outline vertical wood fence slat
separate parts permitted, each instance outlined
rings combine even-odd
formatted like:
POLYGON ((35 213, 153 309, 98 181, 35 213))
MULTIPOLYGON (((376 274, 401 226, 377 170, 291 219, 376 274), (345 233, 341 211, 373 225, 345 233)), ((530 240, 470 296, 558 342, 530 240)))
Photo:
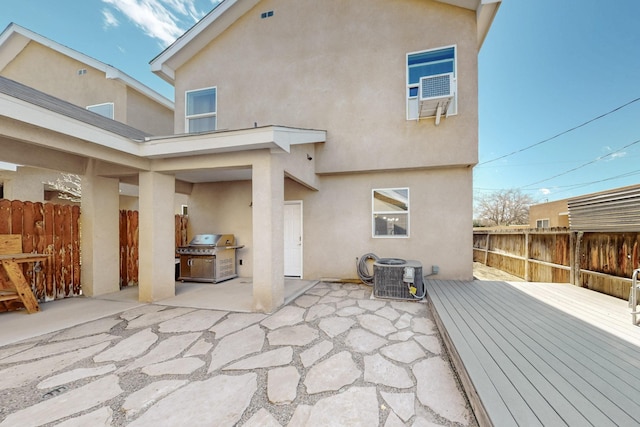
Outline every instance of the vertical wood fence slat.
POLYGON ((0 202, 0 234, 11 234, 11 202, 3 198, 0 202))
POLYGON ((80 244, 81 240, 80 231, 80 206, 73 206, 71 216, 72 220, 71 224, 72 238, 72 256, 71 261, 72 277, 72 286, 74 295, 80 295, 81 291, 81 270, 80 265, 81 261, 80 252, 80 244))
POLYGON ((46 280, 45 297, 47 301, 52 300, 56 298, 55 285, 55 277, 54 272, 56 263, 55 259, 54 232, 54 226, 53 228, 55 213, 55 205, 47 203, 43 205, 44 215, 44 241, 46 249, 45 249, 44 253, 51 254, 53 255, 47 264, 46 273, 46 280))

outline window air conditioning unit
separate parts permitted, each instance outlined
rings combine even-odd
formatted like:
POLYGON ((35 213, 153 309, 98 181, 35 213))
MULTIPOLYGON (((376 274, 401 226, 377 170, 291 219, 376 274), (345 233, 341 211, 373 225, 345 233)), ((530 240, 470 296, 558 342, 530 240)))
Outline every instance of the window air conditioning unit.
POLYGON ((436 125, 439 124, 441 114, 446 114, 455 94, 455 80, 452 72, 442 74, 427 76, 420 78, 419 87, 419 117, 436 117, 436 125))
POLYGON ((381 258, 373 264, 374 278, 374 296, 378 298, 385 298, 411 300, 418 300, 423 298, 425 294, 422 270, 422 266, 420 262, 412 260, 406 260, 395 258, 381 258))

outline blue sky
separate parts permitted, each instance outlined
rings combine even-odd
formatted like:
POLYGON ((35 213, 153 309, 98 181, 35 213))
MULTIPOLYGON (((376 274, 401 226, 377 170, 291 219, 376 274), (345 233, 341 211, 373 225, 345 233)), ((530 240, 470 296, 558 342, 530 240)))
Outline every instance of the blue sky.
MULTIPOLYGON (((474 195, 478 197, 495 190, 517 188, 541 201, 550 201, 640 183, 640 54, 640 0, 504 0, 479 56, 479 109, 480 119, 479 164, 474 171, 474 195)), ((169 98, 173 97, 172 88, 150 72, 148 62, 215 6, 215 0, 0 0, 0 27, 4 28, 12 21, 33 31, 118 68, 169 98)))

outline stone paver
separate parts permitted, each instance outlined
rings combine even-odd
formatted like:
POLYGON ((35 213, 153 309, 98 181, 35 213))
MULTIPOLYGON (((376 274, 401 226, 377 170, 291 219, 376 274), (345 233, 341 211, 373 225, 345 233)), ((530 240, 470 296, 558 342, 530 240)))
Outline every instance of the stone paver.
POLYGON ((421 302, 371 299, 371 287, 358 284, 320 283, 272 315, 162 306, 150 304, 61 331, 0 348, 0 425, 135 426, 165 425, 262 427, 277 426, 297 427, 332 426, 478 426, 456 381, 427 305, 421 302))
POLYGON ((389 361, 378 354, 370 356, 365 356, 364 360, 365 364, 365 370, 364 377, 366 381, 376 384, 382 384, 391 387, 402 389, 410 388, 414 386, 414 382, 404 368, 389 361))
POLYGON ((211 363, 208 372, 211 373, 217 369, 228 363, 239 359, 250 354, 257 352, 262 349, 265 338, 265 333, 258 325, 254 325, 246 329, 224 337, 213 350, 211 353, 211 363))
POLYGON ((119 378, 115 375, 109 375, 76 389, 41 402, 13 413, 6 417, 0 424, 0 426, 25 426, 30 425, 37 426, 59 420, 65 417, 85 410, 107 401, 123 392, 119 385, 119 378))
POLYGON ((268 372, 267 387, 267 394, 269 401, 275 404, 284 404, 293 402, 295 400, 297 393, 297 389, 300 378, 300 374, 295 366, 286 367, 273 369, 268 372))
POLYGON ((349 352, 343 351, 312 367, 307 374, 304 383, 309 394, 318 393, 326 391, 336 391, 346 385, 351 384, 360 377, 361 373, 349 352))
POLYGON ((340 394, 322 399, 312 408, 306 425, 311 426, 343 426, 358 427, 356 426, 369 427, 378 424, 379 415, 378 408, 378 403, 375 387, 358 388, 354 387, 340 394))
POLYGON ((249 404, 253 395, 257 389, 256 373, 250 373, 240 376, 229 376, 225 375, 215 376, 207 380, 193 382, 168 395, 127 426, 135 427, 188 425, 192 427, 200 426, 204 427, 217 426, 232 426, 239 420, 249 404), (189 416, 186 423, 185 416, 189 416))
POLYGON ((140 412, 151 406, 160 399, 186 384, 188 380, 162 380, 150 384, 133 393, 128 396, 122 406, 123 411, 125 411, 127 418, 131 418, 140 412))

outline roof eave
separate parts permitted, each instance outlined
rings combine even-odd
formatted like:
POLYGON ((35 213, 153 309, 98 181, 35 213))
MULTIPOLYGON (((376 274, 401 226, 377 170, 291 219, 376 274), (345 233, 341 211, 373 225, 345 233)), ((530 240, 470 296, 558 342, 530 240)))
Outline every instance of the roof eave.
POLYGON ((175 71, 209 43, 228 28, 259 2, 259 0, 223 0, 216 7, 161 53, 150 61, 151 71, 172 85, 175 78, 175 71))
POLYGON ((436 1, 474 11, 476 12, 477 34, 478 49, 480 49, 489 30, 502 0, 436 0, 436 1))

